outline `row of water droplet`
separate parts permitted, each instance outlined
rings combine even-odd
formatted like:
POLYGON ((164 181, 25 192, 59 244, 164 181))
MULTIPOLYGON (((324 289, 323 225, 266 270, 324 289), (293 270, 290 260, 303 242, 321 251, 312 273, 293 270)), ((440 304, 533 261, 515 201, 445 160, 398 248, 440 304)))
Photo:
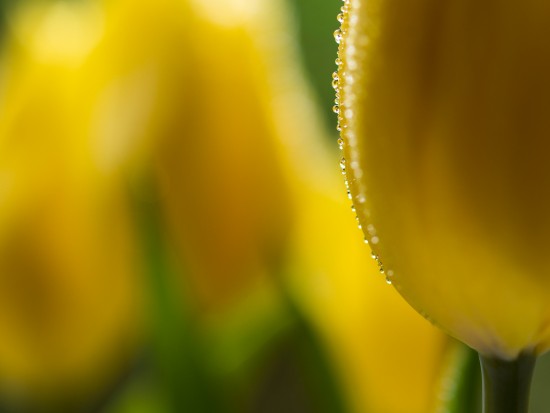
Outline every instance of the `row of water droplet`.
MULTIPOLYGON (((344 127, 344 120, 341 112, 340 91, 340 80, 338 72, 343 66, 343 62, 339 56, 338 56, 335 62, 337 66, 337 70, 332 75, 332 85, 336 95, 333 108, 333 112, 336 113, 338 121, 337 124, 337 131, 341 132, 344 127)), ((350 0, 341 0, 345 3, 341 8, 340 12, 337 17, 338 22, 340 23, 340 27, 334 31, 334 36, 335 40, 338 45, 342 44, 344 40, 345 27, 346 23, 346 19, 349 12, 350 0)), ((338 142, 340 149, 343 149, 344 142, 340 136, 338 142)), ((340 54, 340 49, 337 53, 340 54)))
MULTIPOLYGON (((332 86, 335 91, 335 99, 333 108, 333 112, 337 115, 337 124, 336 128, 340 135, 337 142, 340 150, 344 150, 343 130, 347 129, 347 124, 343 115, 343 107, 341 103, 341 93, 340 76, 339 71, 344 77, 344 63, 340 55, 343 51, 344 42, 347 29, 347 21, 350 8, 350 0, 341 0, 345 3, 341 8, 340 12, 337 16, 337 20, 340 24, 339 28, 334 31, 334 38, 339 47, 338 56, 335 62, 337 69, 332 75, 332 86)), ((380 273, 385 275, 387 284, 392 284, 392 278, 394 274, 392 270, 386 270, 382 262, 376 253, 371 251, 371 256, 376 262, 379 268, 380 273)), ((371 244, 374 245, 380 242, 373 225, 368 225, 367 230, 369 236, 365 236, 364 241, 367 245, 371 244)), ((346 158, 342 157, 340 161, 340 168, 343 175, 348 197, 351 201, 353 199, 346 173, 346 158)), ((363 230, 357 213, 355 217, 357 221, 359 230, 363 230)), ((354 213, 356 213, 355 205, 352 204, 351 208, 354 213)), ((360 196, 363 198, 362 203, 365 201, 363 195, 360 196)))

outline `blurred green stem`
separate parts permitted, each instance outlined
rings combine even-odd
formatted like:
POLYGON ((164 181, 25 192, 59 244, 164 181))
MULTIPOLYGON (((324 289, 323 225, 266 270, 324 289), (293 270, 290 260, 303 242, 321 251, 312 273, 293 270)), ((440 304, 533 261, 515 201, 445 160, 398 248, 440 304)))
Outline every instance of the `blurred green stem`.
POLYGON ((480 354, 480 359, 483 381, 483 413, 528 413, 530 386, 536 359, 535 355, 529 354, 521 354, 517 359, 509 361, 484 356, 480 354))

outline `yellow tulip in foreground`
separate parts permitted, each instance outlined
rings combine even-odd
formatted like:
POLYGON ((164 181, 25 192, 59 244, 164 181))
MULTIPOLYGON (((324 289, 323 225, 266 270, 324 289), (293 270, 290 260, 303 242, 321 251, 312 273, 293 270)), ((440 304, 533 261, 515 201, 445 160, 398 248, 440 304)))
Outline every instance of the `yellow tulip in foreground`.
POLYGON ((413 307, 454 336, 479 351, 485 359, 501 359, 510 363, 518 357, 526 364, 550 347, 550 260, 547 253, 550 230, 550 75, 550 4, 534 0, 521 1, 421 0, 402 2, 387 0, 353 0, 344 2, 341 28, 335 35, 340 44, 336 86, 339 93, 339 120, 343 140, 346 172, 357 213, 368 241, 385 274, 413 307))

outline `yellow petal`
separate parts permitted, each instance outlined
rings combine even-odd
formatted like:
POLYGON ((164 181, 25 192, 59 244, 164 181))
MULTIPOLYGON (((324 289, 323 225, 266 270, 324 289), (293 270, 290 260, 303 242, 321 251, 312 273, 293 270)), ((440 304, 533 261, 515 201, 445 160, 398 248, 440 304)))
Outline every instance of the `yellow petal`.
POLYGON ((277 132, 272 118, 263 52, 255 37, 256 26, 267 18, 266 7, 271 2, 258 2, 253 6, 244 8, 240 3, 228 1, 196 2, 190 1, 186 25, 193 35, 180 40, 184 52, 186 67, 178 73, 168 73, 172 92, 162 104, 161 125, 154 131, 153 160, 170 234, 175 243, 178 256, 190 280, 200 308, 208 312, 218 312, 242 298, 257 284, 269 283, 268 275, 278 264, 286 247, 284 242, 291 220, 288 196, 288 187, 276 149, 277 132))
POLYGON ((550 263, 546 252, 550 230, 550 165, 548 161, 550 116, 549 46, 550 6, 537 1, 513 2, 436 1, 428 0, 404 2, 348 0, 340 53, 343 64, 339 70, 341 102, 340 114, 350 181, 359 216, 372 247, 392 276, 396 288, 417 310, 483 354, 511 358, 523 350, 546 351, 550 342, 550 288, 550 263))
POLYGON ((5 387, 42 401, 57 397, 64 392, 67 398, 77 400, 103 388, 134 354, 142 333, 142 291, 136 237, 130 218, 128 203, 120 180, 106 179, 90 160, 90 140, 78 100, 74 100, 79 67, 96 45, 95 30, 99 16, 82 4, 30 4, 17 11, 10 22, 11 36, 7 42, 3 63, 3 93, 0 100, 0 181, 6 183, 0 206, 0 380, 5 387))

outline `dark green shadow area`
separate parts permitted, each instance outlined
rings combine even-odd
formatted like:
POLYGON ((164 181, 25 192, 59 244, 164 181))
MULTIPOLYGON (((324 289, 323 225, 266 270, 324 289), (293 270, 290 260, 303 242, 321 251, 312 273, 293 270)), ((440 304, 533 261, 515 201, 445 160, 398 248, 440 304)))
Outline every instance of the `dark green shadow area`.
POLYGON ((18 0, 0 0, 0 46, 2 45, 5 37, 5 31, 7 15, 9 8, 16 4, 18 0))
POLYGON ((337 45, 334 39, 333 33, 339 26, 336 17, 342 5, 341 0, 289 0, 298 23, 298 28, 300 45, 307 76, 313 86, 326 125, 336 136, 336 116, 332 110, 335 94, 331 86, 332 74, 336 69, 337 45))
MULTIPOLYGON (((175 286, 174 279, 181 279, 184 274, 171 259, 170 245, 166 242, 158 199, 152 185, 147 185, 132 194, 143 245, 143 254, 150 296, 152 351, 151 369, 144 377, 154 381, 153 388, 145 386, 151 391, 146 402, 152 405, 162 405, 161 412, 229 413, 349 413, 341 387, 336 378, 334 369, 322 342, 308 321, 285 293, 281 284, 285 309, 283 319, 270 325, 275 331, 254 332, 262 337, 248 336, 252 357, 242 369, 224 377, 213 375, 212 353, 203 331, 199 328, 190 291, 181 291, 181 285, 175 286), (233 396, 240 385, 231 382, 239 381, 248 382, 255 377, 255 382, 249 386, 244 386, 241 395, 245 403, 236 403, 233 396)), ((122 396, 123 402, 133 407, 132 399, 122 396)))
POLYGON ((343 389, 336 379, 335 371, 319 338, 311 326, 296 309, 294 309, 295 321, 292 331, 280 340, 271 355, 271 359, 267 366, 261 385, 256 394, 249 413, 349 413, 350 411, 343 396, 343 389))
POLYGON ((538 358, 531 388, 530 409, 530 413, 548 413, 550 410, 550 353, 546 353, 538 358))
POLYGON ((141 230, 145 271, 150 291, 150 312, 153 341, 152 346, 155 379, 163 390, 169 410, 175 412, 225 412, 222 401, 218 397, 217 384, 208 374, 201 341, 194 320, 190 303, 182 302, 185 295, 181 293, 181 287, 174 285, 178 275, 172 261, 163 231, 164 225, 160 216, 160 206, 153 185, 145 185, 132 195, 136 209, 138 225, 141 230))

